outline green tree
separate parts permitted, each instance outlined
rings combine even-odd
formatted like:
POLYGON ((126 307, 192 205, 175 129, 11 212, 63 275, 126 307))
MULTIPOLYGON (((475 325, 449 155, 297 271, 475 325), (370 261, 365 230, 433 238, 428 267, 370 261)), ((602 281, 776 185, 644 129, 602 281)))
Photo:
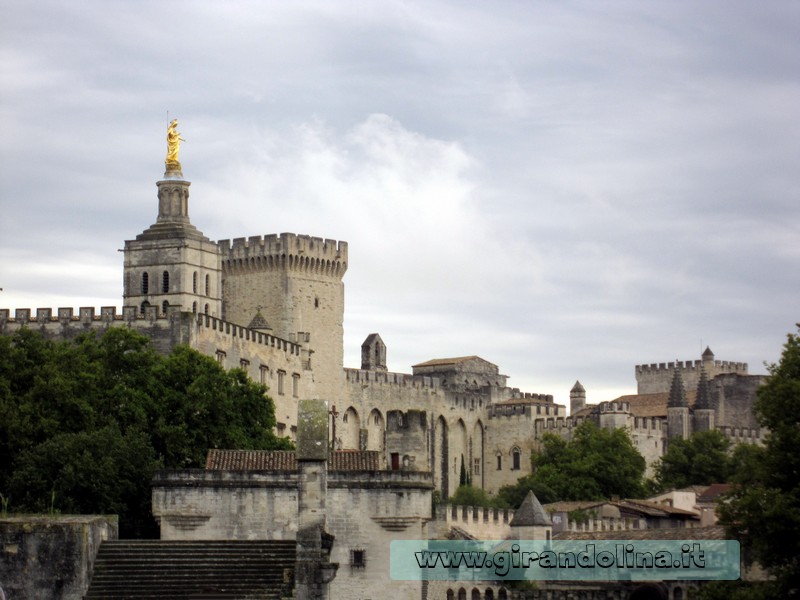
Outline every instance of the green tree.
POLYGON ((734 487, 727 500, 720 505, 721 523, 725 525, 729 534, 740 540, 745 559, 757 562, 770 571, 780 592, 776 597, 797 597, 800 593, 800 452, 800 334, 789 334, 779 363, 770 365, 768 381, 758 390, 756 413, 759 421, 767 430, 763 452, 759 455, 750 450, 745 457, 744 464, 753 464, 757 458, 761 461, 753 473, 737 473, 734 487))
POLYGON ((655 466, 656 479, 661 489, 683 488, 692 485, 707 485, 717 482, 726 482, 730 474, 731 462, 728 453, 730 442, 722 433, 716 430, 695 432, 687 439, 678 438, 670 440, 667 450, 655 466))
POLYGON ((111 328, 100 337, 88 333, 70 341, 53 342, 26 328, 9 337, 0 336, 0 489, 13 511, 118 512, 122 537, 150 536, 156 532, 150 513, 150 482, 156 468, 203 467, 208 448, 290 449, 288 440, 276 438, 272 432, 275 422, 274 407, 263 386, 250 381, 242 370, 225 371, 213 360, 187 347, 178 347, 167 357, 155 353, 146 337, 126 328, 111 328))
POLYGON ((448 502, 452 505, 467 506, 490 507, 494 506, 494 502, 490 495, 480 488, 476 488, 470 485, 465 484, 459 486, 448 502))
POLYGON ((605 499, 613 496, 638 497, 643 491, 643 477, 646 466, 645 460, 633 445, 625 429, 610 430, 597 427, 592 421, 586 421, 573 431, 572 440, 566 441, 556 435, 546 434, 542 439, 542 449, 532 455, 533 474, 520 479, 514 486, 504 486, 498 493, 499 500, 518 507, 528 490, 533 490, 542 503, 564 500, 584 500, 605 499))

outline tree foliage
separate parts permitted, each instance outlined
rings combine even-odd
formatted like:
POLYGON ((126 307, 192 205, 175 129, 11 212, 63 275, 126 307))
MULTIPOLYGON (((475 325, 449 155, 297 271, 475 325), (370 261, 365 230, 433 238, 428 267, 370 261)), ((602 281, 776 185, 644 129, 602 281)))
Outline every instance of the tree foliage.
POLYGON ((726 482, 731 474, 732 463, 728 453, 730 442, 719 430, 695 432, 687 439, 678 438, 670 440, 667 450, 655 466, 656 479, 661 489, 671 489, 682 488, 692 485, 709 485, 713 483, 726 482))
POLYGON ((502 487, 498 493, 499 501, 513 507, 518 507, 529 490, 533 490, 539 500, 544 503, 566 500, 583 500, 606 499, 613 496, 636 497, 643 492, 643 477, 646 466, 645 460, 633 445, 625 429, 610 430, 597 427, 592 421, 586 421, 574 430, 572 439, 568 441, 549 433, 542 437, 542 449, 532 455, 533 473, 520 479, 515 485, 502 487))
POLYGON ((765 567, 776 580, 773 584, 779 587, 781 597, 797 597, 800 593, 800 452, 800 334, 789 334, 779 363, 770 366, 767 382, 758 391, 756 413, 760 423, 768 430, 763 451, 744 456, 741 464, 749 465, 750 470, 738 471, 734 479, 734 488, 727 500, 720 505, 721 521, 731 535, 740 540, 744 557, 765 567))
POLYGON ((122 536, 147 536, 156 533, 150 513, 150 483, 155 469, 203 467, 208 448, 234 448, 265 449, 290 447, 288 441, 274 437, 274 408, 264 386, 251 382, 242 370, 224 371, 214 360, 186 347, 178 347, 166 358, 153 351, 147 338, 126 328, 111 328, 99 338, 89 332, 70 342, 53 342, 26 328, 11 337, 0 336, 0 491, 9 501, 10 510, 119 514, 122 536))
POLYGON ((480 488, 474 487, 468 484, 464 484, 459 486, 454 494, 450 498, 448 502, 452 505, 484 507, 491 507, 495 505, 492 497, 485 491, 480 488))

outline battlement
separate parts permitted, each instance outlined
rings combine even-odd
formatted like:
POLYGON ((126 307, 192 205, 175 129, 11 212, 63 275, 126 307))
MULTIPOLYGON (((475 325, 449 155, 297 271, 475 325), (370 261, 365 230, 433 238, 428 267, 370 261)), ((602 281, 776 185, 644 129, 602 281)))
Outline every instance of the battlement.
POLYGON ((601 413, 630 413, 630 403, 625 401, 604 401, 598 404, 598 408, 601 413))
POLYGON ((725 437, 735 443, 749 443, 758 444, 762 442, 763 430, 759 428, 737 427, 722 426, 717 428, 725 437))
POLYGON ((408 388, 428 388, 432 390, 440 390, 440 382, 438 378, 426 376, 417 376, 400 373, 345 368, 345 381, 349 384, 356 384, 367 387, 378 386, 394 386, 408 388))
POLYGON ((275 268, 289 268, 295 270, 307 270, 341 277, 347 269, 348 253, 347 242, 290 233, 273 234, 228 240, 217 241, 222 257, 223 268, 227 270, 263 270, 275 268))
POLYGON ((716 361, 689 360, 675 362, 635 365, 636 375, 652 373, 657 374, 668 372, 666 373, 670 373, 676 368, 683 371, 698 372, 704 366, 708 369, 710 362, 713 367, 713 371, 720 373, 733 373, 748 374, 748 363, 728 361, 716 361))
POLYGON ((189 315, 196 320, 198 326, 274 348, 299 356, 302 348, 300 344, 265 333, 249 329, 208 315, 183 312, 178 306, 169 307, 167 313, 162 313, 157 306, 146 307, 143 315, 136 306, 124 306, 121 315, 114 306, 103 306, 98 313, 96 307, 79 307, 77 315, 72 307, 60 307, 55 312, 50 308, 37 308, 34 316, 30 308, 20 308, 15 310, 15 315, 11 318, 9 309, 0 309, 0 334, 6 334, 21 327, 38 326, 44 330, 63 335, 65 330, 79 325, 75 333, 89 328, 109 326, 115 323, 135 328, 161 323, 166 327, 183 314, 189 315), (55 323, 58 330, 51 330, 55 323))
POLYGON ((100 312, 94 307, 80 307, 76 315, 74 307, 60 307, 54 312, 52 308, 37 308, 34 315, 30 308, 21 308, 15 309, 14 317, 10 317, 10 309, 0 309, 0 330, 5 323, 18 325, 35 324, 44 325, 50 323, 81 323, 146 320, 151 321, 159 319, 168 320, 173 311, 164 314, 159 312, 158 307, 147 307, 146 312, 141 315, 137 307, 123 307, 121 314, 117 312, 117 306, 105 306, 100 308, 100 312))
POLYGON ((560 405, 553 404, 552 401, 545 404, 506 402, 491 404, 488 405, 488 418, 493 418, 523 416, 529 419, 540 419, 547 416, 558 417, 560 421, 564 418, 558 416, 560 405))
POLYGON ((446 535, 452 527, 456 527, 478 539, 507 539, 511 534, 510 523, 515 513, 515 509, 502 509, 444 504, 436 505, 435 516, 435 522, 431 525, 437 529, 440 535, 446 535))
POLYGON ((517 388, 512 388, 510 391, 512 400, 532 400, 536 402, 540 402, 553 403, 553 395, 536 393, 522 392, 517 388))
POLYGON ((302 346, 300 344, 259 331, 253 330, 204 314, 197 314, 197 324, 202 327, 213 330, 248 341, 262 345, 272 347, 294 355, 300 355, 302 346))

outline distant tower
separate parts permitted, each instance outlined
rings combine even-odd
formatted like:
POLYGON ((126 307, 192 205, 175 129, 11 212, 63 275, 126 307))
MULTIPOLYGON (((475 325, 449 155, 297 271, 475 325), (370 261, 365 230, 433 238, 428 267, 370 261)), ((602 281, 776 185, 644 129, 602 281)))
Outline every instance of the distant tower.
POLYGON ((689 409, 680 369, 676 368, 672 380, 667 408, 668 432, 668 439, 678 438, 688 439, 689 435, 689 409))
POLYGON ((376 333, 371 333, 362 344, 361 349, 361 370, 387 371, 386 361, 387 351, 385 343, 381 339, 380 335, 376 333))
POLYGON ((573 415, 584 408, 586 404, 586 393, 585 389, 580 382, 577 380, 570 392, 570 415, 573 415))
POLYGON ((133 240, 126 241, 124 251, 124 281, 123 306, 135 306, 142 314, 147 306, 156 306, 159 313, 165 313, 168 306, 180 306, 182 311, 209 314, 213 316, 221 316, 221 276, 219 248, 191 224, 189 218, 188 203, 190 182, 185 180, 178 164, 173 166, 168 163, 164 178, 157 182, 158 194, 158 216, 156 222, 133 240))

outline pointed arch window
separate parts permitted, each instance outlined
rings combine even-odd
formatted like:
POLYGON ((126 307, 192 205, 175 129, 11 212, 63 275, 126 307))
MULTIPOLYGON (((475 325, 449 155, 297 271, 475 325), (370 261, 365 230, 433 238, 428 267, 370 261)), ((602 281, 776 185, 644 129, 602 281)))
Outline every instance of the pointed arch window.
POLYGON ((194 294, 197 294, 198 286, 198 273, 195 271, 193 274, 192 285, 194 294))
POLYGON ((210 286, 210 275, 206 274, 205 277, 205 293, 206 297, 211 295, 210 286))
POLYGON ((519 448, 515 447, 512 450, 512 470, 520 470, 521 458, 521 453, 519 448))
POLYGON ((169 272, 165 270, 162 275, 162 293, 168 293, 170 288, 170 279, 169 272))
POLYGON ((149 292, 149 275, 147 272, 143 272, 145 273, 142 273, 141 282, 141 293, 144 294, 148 294, 149 292))

